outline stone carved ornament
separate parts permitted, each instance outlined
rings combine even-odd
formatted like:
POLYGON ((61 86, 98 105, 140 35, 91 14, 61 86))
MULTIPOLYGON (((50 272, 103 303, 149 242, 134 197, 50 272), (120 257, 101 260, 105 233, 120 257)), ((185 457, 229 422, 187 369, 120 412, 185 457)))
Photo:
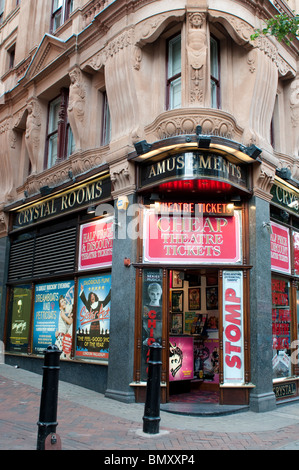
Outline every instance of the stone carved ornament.
POLYGON ((205 83, 205 76, 207 56, 207 32, 205 26, 205 14, 196 12, 188 14, 188 21, 189 27, 187 35, 187 52, 188 62, 190 69, 190 78, 191 82, 190 91, 190 102, 203 104, 205 83))
POLYGON ((35 99, 28 103, 27 110, 28 114, 27 116, 25 137, 25 141, 28 154, 31 164, 32 172, 33 174, 37 172, 38 159, 39 155, 40 136, 41 128, 41 111, 38 103, 35 99))
POLYGON ((295 141, 293 146, 294 154, 294 155, 297 159, 299 156, 299 77, 292 82, 291 87, 290 104, 291 114, 291 118, 292 126, 294 130, 293 132, 295 137, 295 141))
POLYGON ((121 162, 110 166, 111 181, 113 185, 113 190, 114 196, 118 195, 118 194, 132 191, 135 187, 135 179, 134 166, 128 162, 121 162))
POLYGON ((77 149, 82 149, 82 137, 84 133, 83 129, 82 129, 85 125, 85 110, 86 104, 85 99, 86 95, 83 81, 82 77, 82 73, 78 67, 69 73, 70 78, 71 82, 69 90, 68 117, 70 124, 74 137, 77 149))

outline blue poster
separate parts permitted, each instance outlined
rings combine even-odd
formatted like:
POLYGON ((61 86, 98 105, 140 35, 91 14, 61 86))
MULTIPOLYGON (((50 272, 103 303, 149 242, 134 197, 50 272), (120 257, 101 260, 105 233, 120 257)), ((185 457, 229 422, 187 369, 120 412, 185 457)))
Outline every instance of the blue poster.
POLYGON ((76 335, 76 356, 81 358, 98 359, 107 361, 109 356, 109 340, 110 318, 111 282, 111 274, 100 274, 102 275, 80 278, 78 280, 77 316, 76 335))
POLYGON ((34 315, 33 342, 33 352, 37 354, 43 354, 44 350, 50 345, 56 345, 62 352, 61 359, 69 359, 71 353, 72 341, 73 314, 74 294, 74 281, 61 281, 50 283, 36 285, 35 290, 34 315))

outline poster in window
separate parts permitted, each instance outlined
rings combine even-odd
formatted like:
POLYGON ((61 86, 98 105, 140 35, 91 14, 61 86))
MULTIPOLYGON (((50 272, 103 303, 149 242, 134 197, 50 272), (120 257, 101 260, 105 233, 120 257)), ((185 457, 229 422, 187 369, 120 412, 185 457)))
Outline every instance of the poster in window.
POLYGON ((107 273, 102 275, 79 278, 78 281, 77 315, 76 336, 76 357, 108 361, 109 357, 109 337, 110 323, 111 279, 111 274, 107 273))
POLYGON ((174 336, 169 338, 169 381, 174 381, 189 380, 193 379, 194 375, 194 364, 193 341, 193 337, 183 336, 174 336))
POLYGON ((183 299, 184 291, 182 290, 178 291, 172 291, 171 302, 171 306, 173 314, 174 313, 178 313, 183 312, 183 299))
POLYGON ((289 282, 282 278, 275 278, 273 277, 271 281, 272 291, 272 342, 273 356, 272 360, 273 372, 273 378, 287 377, 291 375, 291 352, 290 348, 291 344, 291 316, 289 292, 289 282))
POLYGON ((38 354, 43 354, 45 349, 50 345, 56 345, 62 351, 61 355, 61 359, 70 359, 72 346, 73 324, 74 288, 74 281, 61 281, 36 285, 35 289, 34 308, 33 346, 33 353, 38 354))
POLYGON ((183 332, 183 323, 182 316, 184 316, 180 313, 178 314, 172 314, 172 318, 171 331, 172 334, 182 334, 183 332))
POLYGON ((30 322, 31 300, 31 285, 25 285, 13 288, 10 306, 11 318, 10 330, 7 347, 10 351, 23 352, 28 352, 28 345, 30 322))
POLYGON ((222 297, 223 333, 223 363, 224 383, 243 384, 245 375, 244 356, 244 321, 243 317, 244 313, 243 298, 243 271, 228 271, 223 271, 223 293, 222 297))
POLYGON ((271 269, 279 272, 291 274, 290 244, 289 233, 289 229, 277 223, 271 222, 271 230, 272 232, 270 236, 271 246, 271 269))
POLYGON ((163 278, 161 269, 145 269, 143 272, 142 306, 142 329, 141 333, 142 337, 141 341, 142 341, 141 365, 140 369, 141 381, 146 381, 148 377, 148 363, 150 351, 150 346, 155 342, 162 344, 162 302, 163 298, 162 285, 162 280, 163 278))
POLYGON ((105 217, 105 218, 85 224, 80 226, 79 256, 78 270, 85 270, 112 266, 113 231, 113 217, 105 217))
POLYGON ((188 306, 189 310, 200 310, 201 306, 200 289, 198 288, 189 288, 188 293, 188 306))
POLYGON ((182 288, 183 286, 183 279, 182 275, 183 273, 179 271, 172 271, 172 287, 175 288, 182 288))
POLYGON ((218 287, 207 287, 206 290, 206 306, 207 310, 217 310, 218 308, 218 287))

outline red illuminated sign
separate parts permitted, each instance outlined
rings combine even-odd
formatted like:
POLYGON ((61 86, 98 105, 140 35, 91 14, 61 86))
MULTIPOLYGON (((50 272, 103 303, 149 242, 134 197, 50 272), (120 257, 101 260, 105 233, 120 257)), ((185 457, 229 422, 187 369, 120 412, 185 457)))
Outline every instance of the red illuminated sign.
POLYGON ((146 210, 144 218, 144 262, 173 263, 237 263, 241 261, 240 213, 236 210, 233 216, 204 216, 201 214, 195 215, 186 213, 170 215, 166 213, 156 214, 154 210, 146 210))

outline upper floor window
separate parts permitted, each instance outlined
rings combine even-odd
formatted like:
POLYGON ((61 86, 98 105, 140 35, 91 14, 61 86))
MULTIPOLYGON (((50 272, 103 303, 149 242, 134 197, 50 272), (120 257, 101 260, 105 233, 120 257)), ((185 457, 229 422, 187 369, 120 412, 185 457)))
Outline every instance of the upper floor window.
POLYGON ((15 62, 15 45, 13 45, 8 51, 9 68, 10 70, 14 68, 15 62))
POLYGON ((52 17, 51 28, 52 32, 55 32, 69 17, 73 10, 74 6, 74 0, 53 0, 52 13, 52 17))
POLYGON ((48 119, 47 144, 46 151, 46 158, 45 167, 50 168, 57 162, 65 159, 75 151, 75 144, 72 132, 68 120, 67 114, 68 94, 68 90, 64 89, 59 97, 50 102, 49 106, 48 119))
POLYGON ((111 137, 111 119, 109 105, 106 92, 104 92, 103 95, 103 109, 102 130, 102 145, 106 145, 109 144, 111 137))
POLYGON ((167 74, 167 109, 175 109, 181 107, 181 35, 178 35, 168 41, 168 51, 167 74))
POLYGON ((219 43, 215 38, 211 37, 210 40, 210 66, 211 74, 210 78, 211 84, 211 108, 220 108, 220 71, 219 48, 219 43))

